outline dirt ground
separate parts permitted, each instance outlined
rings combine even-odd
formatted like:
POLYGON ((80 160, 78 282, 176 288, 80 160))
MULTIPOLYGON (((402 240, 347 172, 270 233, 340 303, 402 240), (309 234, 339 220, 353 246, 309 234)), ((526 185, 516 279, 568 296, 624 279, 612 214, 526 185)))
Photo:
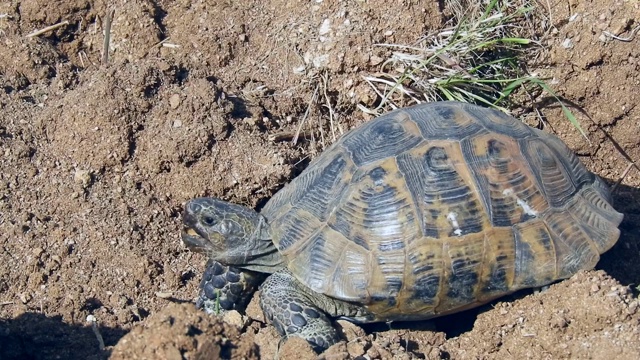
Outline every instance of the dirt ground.
MULTIPOLYGON (((258 208, 341 133, 369 119, 355 104, 373 105, 377 97, 362 79, 362 74, 375 73, 390 50, 374 45, 381 43, 411 44, 431 30, 444 26, 443 2, 307 1, 121 0, 109 2, 98 0, 0 0, 0 359, 138 359, 275 358, 307 358, 315 356, 306 343, 295 339, 282 343, 252 302, 248 316, 230 316, 228 324, 197 311, 192 304, 206 259, 186 250, 179 239, 183 202, 207 194, 258 208), (109 10, 114 8, 109 64, 101 65, 103 31, 109 10), (27 38, 33 31, 64 21, 69 23, 45 34, 27 38), (103 350, 87 316, 92 316, 104 342, 103 350), (295 145, 290 141, 300 126, 303 135, 295 145), (335 126, 328 126, 329 106, 335 126)), ((640 359, 640 316, 638 292, 640 281, 640 171, 632 167, 614 193, 615 206, 625 214, 620 242, 600 260, 596 270, 583 272, 540 293, 524 291, 471 311, 420 324, 373 325, 362 328, 341 322, 347 341, 330 348, 322 356, 327 359, 367 358, 536 359, 640 359)), ((640 34, 627 42, 606 36, 604 30, 625 39, 640 22, 639 1, 554 0, 536 2, 549 16, 540 29, 547 29, 549 50, 535 60, 535 69, 572 107, 591 141, 586 141, 565 119, 556 103, 540 99, 523 112, 523 118, 532 120, 536 109, 545 116, 547 130, 557 134, 578 153, 588 168, 612 183, 620 179, 630 163, 640 159, 640 34)))

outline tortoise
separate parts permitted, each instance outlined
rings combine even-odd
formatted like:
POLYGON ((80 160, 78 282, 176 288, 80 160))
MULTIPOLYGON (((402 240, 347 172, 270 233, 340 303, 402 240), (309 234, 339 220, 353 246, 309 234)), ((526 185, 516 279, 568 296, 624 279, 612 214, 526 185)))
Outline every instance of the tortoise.
POLYGON ((616 244, 623 215, 612 207, 609 189, 599 177, 589 172, 559 138, 529 126, 500 111, 457 102, 434 102, 392 111, 349 132, 318 156, 301 174, 274 195, 259 213, 252 209, 213 198, 197 198, 185 204, 183 241, 189 249, 207 254, 209 258, 197 304, 209 312, 242 308, 260 285, 260 303, 266 318, 282 336, 302 336, 319 352, 341 339, 331 320, 341 318, 358 323, 423 320, 472 308, 520 289, 541 287, 595 266, 601 254, 616 244))

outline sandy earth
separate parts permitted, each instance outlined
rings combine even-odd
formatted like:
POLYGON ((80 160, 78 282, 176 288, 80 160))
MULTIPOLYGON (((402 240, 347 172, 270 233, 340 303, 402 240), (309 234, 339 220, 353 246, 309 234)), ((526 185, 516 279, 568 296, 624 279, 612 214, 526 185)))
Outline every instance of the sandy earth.
MULTIPOLYGON (((100 64, 106 4, 101 0, 0 1, 0 341, 0 359, 10 359, 252 358, 306 358, 315 356, 305 342, 296 339, 281 343, 253 302, 247 316, 230 316, 228 324, 197 311, 192 304, 206 259, 185 249, 180 240, 180 214, 185 200, 208 194, 251 206, 260 206, 340 134, 370 118, 355 108, 355 104, 373 105, 376 96, 361 79, 361 74, 374 73, 389 51, 372 45, 385 42, 411 44, 422 35, 443 25, 442 2, 411 2, 335 1, 146 1, 142 0, 116 1, 109 66, 100 64), (30 40, 25 34, 65 20, 70 24, 30 40), (105 345, 103 350, 86 318, 92 314, 105 345), (294 146, 290 141, 303 120, 303 135, 294 146), (329 122, 329 103, 333 113, 333 127, 329 122)), ((640 278, 640 171, 632 167, 614 193, 615 206, 625 214, 620 242, 602 258, 596 270, 583 272, 540 293, 521 292, 478 309, 421 324, 372 325, 362 328, 342 322, 346 340, 323 353, 324 359, 368 358, 535 359, 581 358, 600 359, 640 359, 640 316, 638 293, 640 278)), ((603 30, 626 38, 640 20, 639 1, 539 1, 542 7, 551 6, 546 22, 548 51, 535 60, 535 68, 572 107, 589 136, 589 143, 568 123, 555 103, 541 97, 521 113, 527 122, 534 118, 534 108, 544 114, 547 130, 557 134, 580 155, 587 167, 612 183, 620 179, 631 160, 640 160, 640 37, 625 42, 605 37, 603 30)))

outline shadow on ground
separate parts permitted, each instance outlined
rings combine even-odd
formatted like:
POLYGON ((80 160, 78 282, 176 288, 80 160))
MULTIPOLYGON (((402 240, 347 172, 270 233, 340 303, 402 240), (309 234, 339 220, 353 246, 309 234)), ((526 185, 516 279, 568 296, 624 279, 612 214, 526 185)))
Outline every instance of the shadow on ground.
POLYGON ((621 235, 617 244, 609 251, 601 256, 601 260, 596 268, 604 270, 623 285, 630 286, 637 296, 637 287, 640 283, 640 189, 635 188, 623 185, 619 185, 613 192, 613 199, 614 207, 625 215, 624 219, 621 225, 621 235))
MULTIPOLYGON (((100 360, 109 358, 110 350, 100 350, 97 338, 90 326, 67 324, 59 316, 49 317, 39 313, 25 313, 14 319, 0 319, 0 359, 7 360, 76 359, 100 360)), ((119 328, 98 327, 106 347, 115 345, 119 339, 125 335, 127 331, 119 328)))

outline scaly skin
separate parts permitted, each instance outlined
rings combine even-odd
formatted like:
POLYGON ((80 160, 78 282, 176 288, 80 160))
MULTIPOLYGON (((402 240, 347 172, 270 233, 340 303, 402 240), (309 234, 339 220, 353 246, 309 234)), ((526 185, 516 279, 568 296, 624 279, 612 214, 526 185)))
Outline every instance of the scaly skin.
POLYGON ((200 284, 200 293, 195 305, 210 314, 220 314, 230 310, 236 310, 240 312, 244 312, 253 294, 266 276, 266 274, 242 270, 236 267, 222 265, 221 263, 210 259, 208 262, 200 284))
POLYGON ((337 330, 333 325, 327 314, 314 304, 316 294, 307 292, 288 270, 281 270, 268 277, 261 288, 260 305, 266 317, 274 326, 281 336, 296 336, 301 337, 308 341, 316 351, 321 351, 338 342, 340 338, 337 330))

